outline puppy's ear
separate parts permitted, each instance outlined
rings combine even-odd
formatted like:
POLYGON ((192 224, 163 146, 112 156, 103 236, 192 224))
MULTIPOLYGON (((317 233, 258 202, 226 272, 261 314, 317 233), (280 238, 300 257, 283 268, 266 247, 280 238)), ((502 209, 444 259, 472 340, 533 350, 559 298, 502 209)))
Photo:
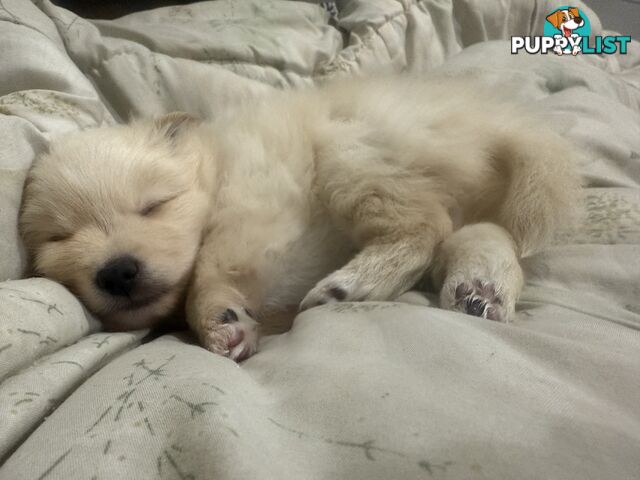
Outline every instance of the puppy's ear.
POLYGON ((199 124, 202 120, 192 115, 184 112, 173 112, 158 118, 154 122, 156 127, 164 136, 173 141, 186 129, 192 126, 199 124))
POLYGON ((569 8, 569 12, 575 17, 580 17, 580 14, 578 8, 574 7, 570 7, 572 8, 569 8))
POLYGON ((559 28, 560 25, 563 21, 564 17, 561 11, 556 11, 546 17, 546 20, 550 22, 555 28, 559 28))

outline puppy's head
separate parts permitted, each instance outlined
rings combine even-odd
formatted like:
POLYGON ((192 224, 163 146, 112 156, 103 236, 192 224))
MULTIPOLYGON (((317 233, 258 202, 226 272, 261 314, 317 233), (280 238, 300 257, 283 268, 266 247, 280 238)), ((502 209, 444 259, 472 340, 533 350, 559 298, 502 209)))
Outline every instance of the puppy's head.
POLYGON ((194 142, 195 120, 183 114, 172 114, 156 121, 103 128, 71 134, 52 142, 49 151, 36 160, 26 184, 20 219, 20 229, 33 263, 35 273, 49 277, 67 286, 109 327, 117 329, 141 328, 153 325, 175 311, 180 305, 200 243, 203 226, 210 201, 202 185, 201 150, 194 142))

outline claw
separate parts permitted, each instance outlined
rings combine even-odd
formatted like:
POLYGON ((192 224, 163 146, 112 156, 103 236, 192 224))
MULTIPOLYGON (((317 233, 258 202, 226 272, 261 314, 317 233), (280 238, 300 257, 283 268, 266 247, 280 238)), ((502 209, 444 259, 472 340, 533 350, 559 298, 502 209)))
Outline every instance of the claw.
POLYGON ((503 321, 501 312, 503 300, 497 293, 495 285, 491 282, 475 279, 469 282, 462 282, 457 285, 455 289, 455 300, 454 309, 461 311, 470 315, 496 321, 503 321))

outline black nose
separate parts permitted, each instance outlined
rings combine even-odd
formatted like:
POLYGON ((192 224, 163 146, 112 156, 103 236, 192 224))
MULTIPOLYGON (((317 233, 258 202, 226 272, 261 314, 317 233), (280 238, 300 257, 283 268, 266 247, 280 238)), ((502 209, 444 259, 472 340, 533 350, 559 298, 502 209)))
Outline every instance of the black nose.
POLYGON ((578 25, 582 25, 584 22, 584 20, 580 17, 574 17, 574 20, 578 25))
POLYGON ((109 261, 98 271, 95 281, 98 287, 109 294, 116 296, 128 296, 135 285, 136 278, 139 272, 139 264, 137 260, 130 256, 122 256, 109 261))

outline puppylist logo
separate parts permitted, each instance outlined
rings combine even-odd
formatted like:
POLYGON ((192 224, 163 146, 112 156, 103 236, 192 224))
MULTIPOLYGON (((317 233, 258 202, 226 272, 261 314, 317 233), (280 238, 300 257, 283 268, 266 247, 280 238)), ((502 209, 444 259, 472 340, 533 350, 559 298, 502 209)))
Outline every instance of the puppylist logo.
POLYGON ((511 48, 511 54, 518 54, 522 50, 530 54, 545 54, 552 52, 558 55, 570 54, 574 56, 580 54, 627 54, 628 43, 632 40, 630 36, 599 36, 591 37, 591 25, 587 16, 576 7, 565 6, 557 9, 549 14, 546 18, 543 37, 512 37, 511 48))

